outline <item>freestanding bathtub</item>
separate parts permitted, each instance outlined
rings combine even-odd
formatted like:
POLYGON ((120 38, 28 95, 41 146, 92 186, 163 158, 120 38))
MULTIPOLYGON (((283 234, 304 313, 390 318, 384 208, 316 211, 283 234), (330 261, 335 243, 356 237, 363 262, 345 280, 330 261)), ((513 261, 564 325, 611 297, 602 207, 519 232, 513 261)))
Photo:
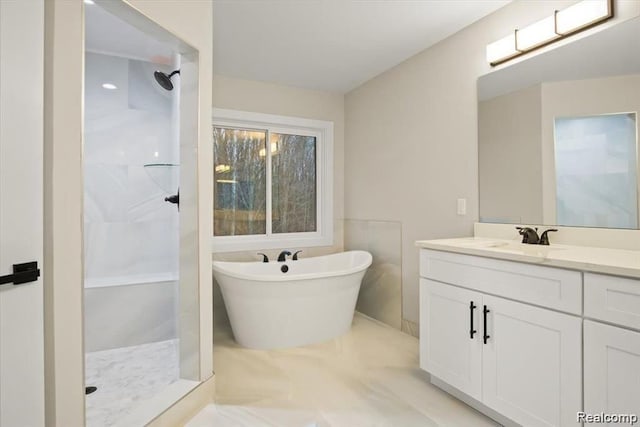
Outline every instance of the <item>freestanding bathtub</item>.
POLYGON ((364 251, 349 251, 342 253, 282 262, 213 262, 214 275, 221 289, 235 339, 242 346, 257 349, 271 349, 301 346, 325 341, 343 334, 350 330, 361 281, 372 260, 371 254, 364 251))

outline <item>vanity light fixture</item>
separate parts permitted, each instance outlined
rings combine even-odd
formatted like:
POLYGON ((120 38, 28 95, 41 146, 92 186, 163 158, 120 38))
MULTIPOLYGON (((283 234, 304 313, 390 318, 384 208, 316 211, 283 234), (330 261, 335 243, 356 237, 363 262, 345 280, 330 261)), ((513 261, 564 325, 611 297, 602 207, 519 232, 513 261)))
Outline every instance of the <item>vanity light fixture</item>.
POLYGON ((109 90, 113 90, 117 89, 117 86, 115 84, 111 83, 103 83, 102 86, 105 89, 109 90))
POLYGON ((513 33, 488 45, 486 49, 487 60, 492 67, 529 52, 599 24, 613 17, 613 0, 584 0, 560 11, 556 10, 553 15, 520 29, 516 29, 513 33))

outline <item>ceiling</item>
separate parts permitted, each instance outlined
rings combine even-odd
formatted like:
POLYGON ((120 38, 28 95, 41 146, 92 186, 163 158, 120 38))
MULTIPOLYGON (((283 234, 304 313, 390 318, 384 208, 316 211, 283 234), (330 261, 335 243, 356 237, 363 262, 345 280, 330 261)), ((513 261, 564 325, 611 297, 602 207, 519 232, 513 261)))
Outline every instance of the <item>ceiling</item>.
POLYGON ((312 89, 346 92, 507 4, 509 0, 214 0, 214 73, 230 77, 271 82, 312 89))
MULTIPOLYGON (((213 39, 214 73, 230 77, 270 82, 299 87, 345 93, 508 3, 510 0, 213 0, 214 35, 213 39)), ((171 46, 161 42, 128 24, 97 5, 86 6, 86 42, 88 50, 168 64, 173 62, 174 53, 171 46)))
POLYGON ((173 64, 175 54, 171 45, 164 43, 149 35, 99 6, 95 4, 85 4, 85 44, 87 51, 107 54, 148 61, 161 64, 173 64))

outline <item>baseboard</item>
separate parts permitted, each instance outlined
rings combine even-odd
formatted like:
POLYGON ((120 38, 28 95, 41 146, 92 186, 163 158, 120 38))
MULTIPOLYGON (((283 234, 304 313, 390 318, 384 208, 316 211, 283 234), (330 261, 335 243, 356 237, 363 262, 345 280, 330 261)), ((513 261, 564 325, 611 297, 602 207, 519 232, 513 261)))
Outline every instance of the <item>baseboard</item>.
POLYGON ((213 376, 200 384, 169 408, 150 422, 146 427, 172 427, 183 426, 194 416, 207 405, 214 402, 215 388, 215 376, 213 376))
POLYGON ((417 323, 410 321, 406 319, 402 319, 402 322, 401 331, 414 337, 419 338, 419 326, 417 323))
POLYGON ((446 383, 431 375, 431 383, 437 387, 448 393, 480 412, 506 427, 522 427, 510 419, 497 412, 446 383))

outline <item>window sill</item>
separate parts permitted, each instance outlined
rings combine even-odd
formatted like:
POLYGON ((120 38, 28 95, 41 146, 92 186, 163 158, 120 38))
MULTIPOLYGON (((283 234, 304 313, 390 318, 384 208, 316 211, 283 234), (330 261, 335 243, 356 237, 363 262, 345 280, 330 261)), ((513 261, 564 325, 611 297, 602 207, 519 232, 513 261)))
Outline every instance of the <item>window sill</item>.
POLYGON ((318 233, 310 233, 307 236, 302 233, 296 233, 296 235, 284 235, 275 237, 257 236, 236 236, 214 237, 211 241, 211 247, 212 253, 218 253, 257 250, 261 250, 291 248, 302 248, 326 246, 333 246, 333 236, 323 236, 318 233))

